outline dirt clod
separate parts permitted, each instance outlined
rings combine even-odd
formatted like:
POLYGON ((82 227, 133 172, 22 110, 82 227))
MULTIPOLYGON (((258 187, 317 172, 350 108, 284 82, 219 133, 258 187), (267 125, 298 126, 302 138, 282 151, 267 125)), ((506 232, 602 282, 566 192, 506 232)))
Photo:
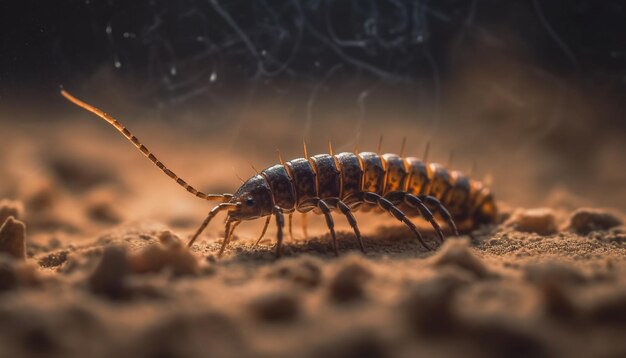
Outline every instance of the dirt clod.
POLYGON ((533 265, 526 268, 524 275, 525 279, 536 286, 543 298, 547 313, 555 317, 571 319, 577 315, 577 309, 572 299, 571 289, 587 282, 587 279, 579 271, 572 267, 561 263, 555 263, 552 262, 533 265))
POLYGON ((448 239, 442 246, 438 253, 432 260, 432 265, 436 267, 449 266, 455 266, 473 273, 477 278, 484 278, 494 275, 488 271, 488 270, 484 263, 473 253, 469 246, 469 241, 466 239, 448 239))
POLYGON ((618 289, 611 289, 607 287, 603 287, 594 295, 594 299, 589 301, 585 306, 585 312, 587 317, 591 320, 598 322, 613 324, 624 327, 623 326, 626 321, 626 289, 622 288, 618 289))
POLYGON ((381 358, 390 356, 390 350, 380 336, 376 333, 369 330, 363 330, 341 335, 335 337, 323 346, 319 347, 313 351, 312 357, 341 358, 358 358, 362 357, 373 358, 381 358))
POLYGON ((540 235, 550 235, 558 232, 556 222, 555 215, 553 210, 548 208, 534 208, 536 209, 518 210, 505 222, 505 226, 513 227, 515 229, 523 232, 536 233, 540 235))
POLYGON ((139 273, 158 272, 167 269, 171 269, 173 274, 177 276, 184 275, 194 275, 198 273, 200 267, 196 258, 180 240, 177 236, 167 230, 159 234, 159 244, 150 245, 138 253, 131 255, 129 259, 131 268, 134 273, 139 273))
POLYGON ((22 202, 3 199, 0 202, 0 225, 6 221, 9 217, 13 217, 15 219, 20 219, 23 215, 23 206, 22 202))
POLYGON ((584 235, 596 230, 606 230, 623 224, 622 220, 613 214, 609 212, 598 209, 588 208, 582 208, 575 211, 571 216, 569 220, 569 229, 570 229, 579 234, 584 235))
POLYGON ((4 222, 0 228, 0 253, 3 252, 8 254, 17 259, 26 260, 25 234, 26 228, 24 224, 10 216, 4 222))
POLYGON ((104 250, 102 258, 98 266, 89 278, 88 282, 90 289, 93 293, 105 296, 114 299, 120 299, 129 297, 129 291, 126 284, 127 276, 130 274, 131 270, 126 251, 123 247, 109 246, 104 250))
POLYGON ((74 191, 85 191, 103 183, 109 182, 113 182, 117 179, 114 175, 115 171, 109 169, 107 165, 103 163, 98 163, 91 159, 87 159, 76 156, 70 157, 66 154, 64 157, 53 152, 48 160, 48 163, 51 174, 55 177, 60 185, 74 191))
POLYGON ((470 283, 472 279, 469 272, 455 267, 446 267, 436 275, 412 286, 407 290, 408 294, 402 302, 399 310, 410 328, 417 333, 425 335, 435 335, 449 332, 456 327, 456 320, 452 308, 452 303, 454 299, 456 291, 470 283))
POLYGON ((0 292, 10 290, 16 288, 18 285, 18 279, 17 274, 15 271, 14 265, 8 260, 4 256, 0 256, 0 292))
POLYGON ((87 208, 87 215, 93 220, 108 224, 116 224, 122 221, 120 214, 116 211, 114 207, 111 203, 103 202, 95 202, 90 204, 87 208))
POLYGON ((319 264, 312 259, 306 260, 288 261, 279 264, 279 266, 268 274, 268 278, 279 278, 288 280, 300 286, 308 288, 318 287, 322 280, 322 273, 319 264))
POLYGON ((563 285, 568 285, 575 286, 585 283, 587 280, 581 272, 575 268, 569 265, 563 263, 545 262, 546 263, 534 264, 526 267, 524 276, 526 280, 532 283, 540 285, 544 284, 563 285))
POLYGON ((365 283, 373 276, 367 267, 357 259, 347 259, 348 262, 342 266, 330 281, 329 292, 331 299, 336 302, 349 302, 361 299, 365 297, 365 283))
POLYGON ((251 302, 250 307, 253 316, 262 321, 271 322, 281 322, 293 320, 297 317, 300 311, 300 304, 296 296, 290 293, 284 292, 272 292, 258 297, 251 302))
POLYGON ((35 267, 28 263, 16 260, 12 257, 4 253, 0 253, 0 292, 10 290, 22 286, 26 287, 39 285, 40 281, 38 274, 35 267))
POLYGON ((510 322, 501 322, 497 320, 482 320, 473 322, 463 328, 464 330, 463 335, 477 346, 482 353, 476 356, 489 357, 546 357, 550 356, 549 352, 539 333, 530 331, 523 326, 514 324, 510 322))

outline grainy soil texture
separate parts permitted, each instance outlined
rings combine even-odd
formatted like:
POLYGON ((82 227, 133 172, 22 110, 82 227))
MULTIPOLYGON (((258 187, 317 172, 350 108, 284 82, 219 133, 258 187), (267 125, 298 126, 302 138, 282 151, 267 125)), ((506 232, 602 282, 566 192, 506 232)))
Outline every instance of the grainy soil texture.
MULTIPOLYGON (((335 257, 323 217, 309 214, 308 238, 303 237, 298 214, 294 218, 293 239, 287 233, 283 258, 274 259, 275 227, 273 221, 262 243, 253 248, 264 219, 240 225, 222 258, 216 257, 223 237, 223 218, 219 215, 190 249, 184 245, 213 205, 193 197, 172 182, 103 121, 68 105, 66 120, 51 127, 38 120, 5 126, 0 136, 0 193, 5 197, 0 206, 0 356, 95 357, 127 356, 142 357, 394 357, 575 356, 616 357, 626 355, 626 231, 623 222, 623 189, 597 188, 584 195, 562 187, 540 188, 533 179, 549 159, 541 158, 514 166, 502 165, 506 153, 480 154, 482 167, 493 165, 494 188, 500 212, 498 222, 446 240, 440 247, 430 226, 415 218, 427 242, 439 248, 427 252, 397 220, 385 213, 357 213, 367 253, 362 254, 346 219, 335 213, 340 253, 335 257), (608 199, 615 209, 605 209, 598 192, 615 194, 608 199)), ((238 184, 230 168, 249 174, 248 160, 262 168, 272 164, 276 144, 287 127, 266 121, 259 131, 238 133, 241 148, 229 150, 230 139, 220 141, 215 134, 207 139, 169 123, 129 120, 129 125, 173 170, 202 190, 218 193, 233 192, 238 184)), ((299 157, 299 138, 293 138, 281 145, 284 158, 299 157)), ((376 135, 390 128, 379 125, 368 144, 377 145, 376 135)), ((310 152, 323 152, 324 140, 312 143, 310 152)), ((422 151, 423 143, 408 143, 407 150, 422 151)), ((399 141, 389 140, 382 147, 399 147, 399 141)), ((470 167, 459 158, 459 166, 470 167)))

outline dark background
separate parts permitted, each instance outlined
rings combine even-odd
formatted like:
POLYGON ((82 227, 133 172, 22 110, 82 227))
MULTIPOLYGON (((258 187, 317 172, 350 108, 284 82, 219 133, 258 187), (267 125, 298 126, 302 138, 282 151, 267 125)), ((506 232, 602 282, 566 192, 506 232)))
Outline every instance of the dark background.
POLYGON ((378 84, 423 86, 426 92, 441 83, 466 53, 497 49, 497 53, 513 52, 530 59, 543 70, 562 78, 576 78, 587 90, 622 94, 626 89, 626 6, 623 1, 560 0, 544 1, 449 0, 441 1, 407 1, 403 0, 357 1, 316 0, 306 1, 196 1, 127 1, 1 1, 0 8, 0 95, 5 98, 27 93, 46 98, 62 84, 69 86, 82 82, 104 66, 121 79, 142 88, 137 94, 139 100, 177 103, 209 94, 223 94, 251 87, 277 93, 308 91, 330 72, 332 77, 344 81, 374 81, 378 84))

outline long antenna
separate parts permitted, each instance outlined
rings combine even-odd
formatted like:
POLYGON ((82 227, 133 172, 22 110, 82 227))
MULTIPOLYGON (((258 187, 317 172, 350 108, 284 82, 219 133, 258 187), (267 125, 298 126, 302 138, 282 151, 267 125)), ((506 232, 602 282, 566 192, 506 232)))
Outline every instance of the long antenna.
POLYGON ((168 176, 174 180, 178 184, 184 188, 190 193, 202 199, 213 201, 225 201, 232 197, 228 194, 206 194, 197 190, 182 179, 169 169, 160 161, 157 158, 147 147, 140 142, 138 138, 131 133, 128 129, 115 119, 103 111, 80 100, 73 96, 65 90, 60 90, 61 95, 74 104, 96 115, 106 121, 113 126, 131 142, 150 160, 168 176))

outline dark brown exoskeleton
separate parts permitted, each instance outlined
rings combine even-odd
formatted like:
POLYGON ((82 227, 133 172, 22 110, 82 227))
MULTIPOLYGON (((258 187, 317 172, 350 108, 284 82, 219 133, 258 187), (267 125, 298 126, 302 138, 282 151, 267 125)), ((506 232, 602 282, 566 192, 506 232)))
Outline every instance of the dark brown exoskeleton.
POLYGON ((237 225, 244 221, 266 217, 264 228, 258 243, 265 233, 272 216, 276 217, 277 229, 276 255, 280 257, 283 239, 284 215, 289 214, 289 231, 291 235, 291 218, 295 210, 304 214, 310 211, 324 215, 331 235, 333 250, 337 254, 337 243, 331 211, 338 210, 346 217, 354 232, 362 251, 366 251, 353 212, 357 210, 371 210, 386 211, 406 225, 425 248, 432 250, 424 241, 418 229, 408 216, 420 216, 432 226, 441 242, 445 236, 434 216, 438 216, 448 223, 449 229, 458 235, 456 221, 467 230, 482 224, 496 222, 497 210, 494 198, 489 189, 459 172, 449 170, 440 165, 423 161, 413 157, 404 157, 394 154, 379 154, 371 152, 333 154, 331 149, 329 154, 320 154, 309 157, 305 147, 305 158, 294 159, 268 168, 246 181, 234 194, 206 194, 198 191, 163 165, 138 139, 116 120, 99 109, 81 101, 62 90, 61 94, 71 102, 93 113, 110 123, 128 139, 162 171, 193 195, 206 200, 223 202, 213 208, 188 243, 190 247, 214 217, 221 211, 227 211, 225 235, 219 254, 223 253, 237 225))

